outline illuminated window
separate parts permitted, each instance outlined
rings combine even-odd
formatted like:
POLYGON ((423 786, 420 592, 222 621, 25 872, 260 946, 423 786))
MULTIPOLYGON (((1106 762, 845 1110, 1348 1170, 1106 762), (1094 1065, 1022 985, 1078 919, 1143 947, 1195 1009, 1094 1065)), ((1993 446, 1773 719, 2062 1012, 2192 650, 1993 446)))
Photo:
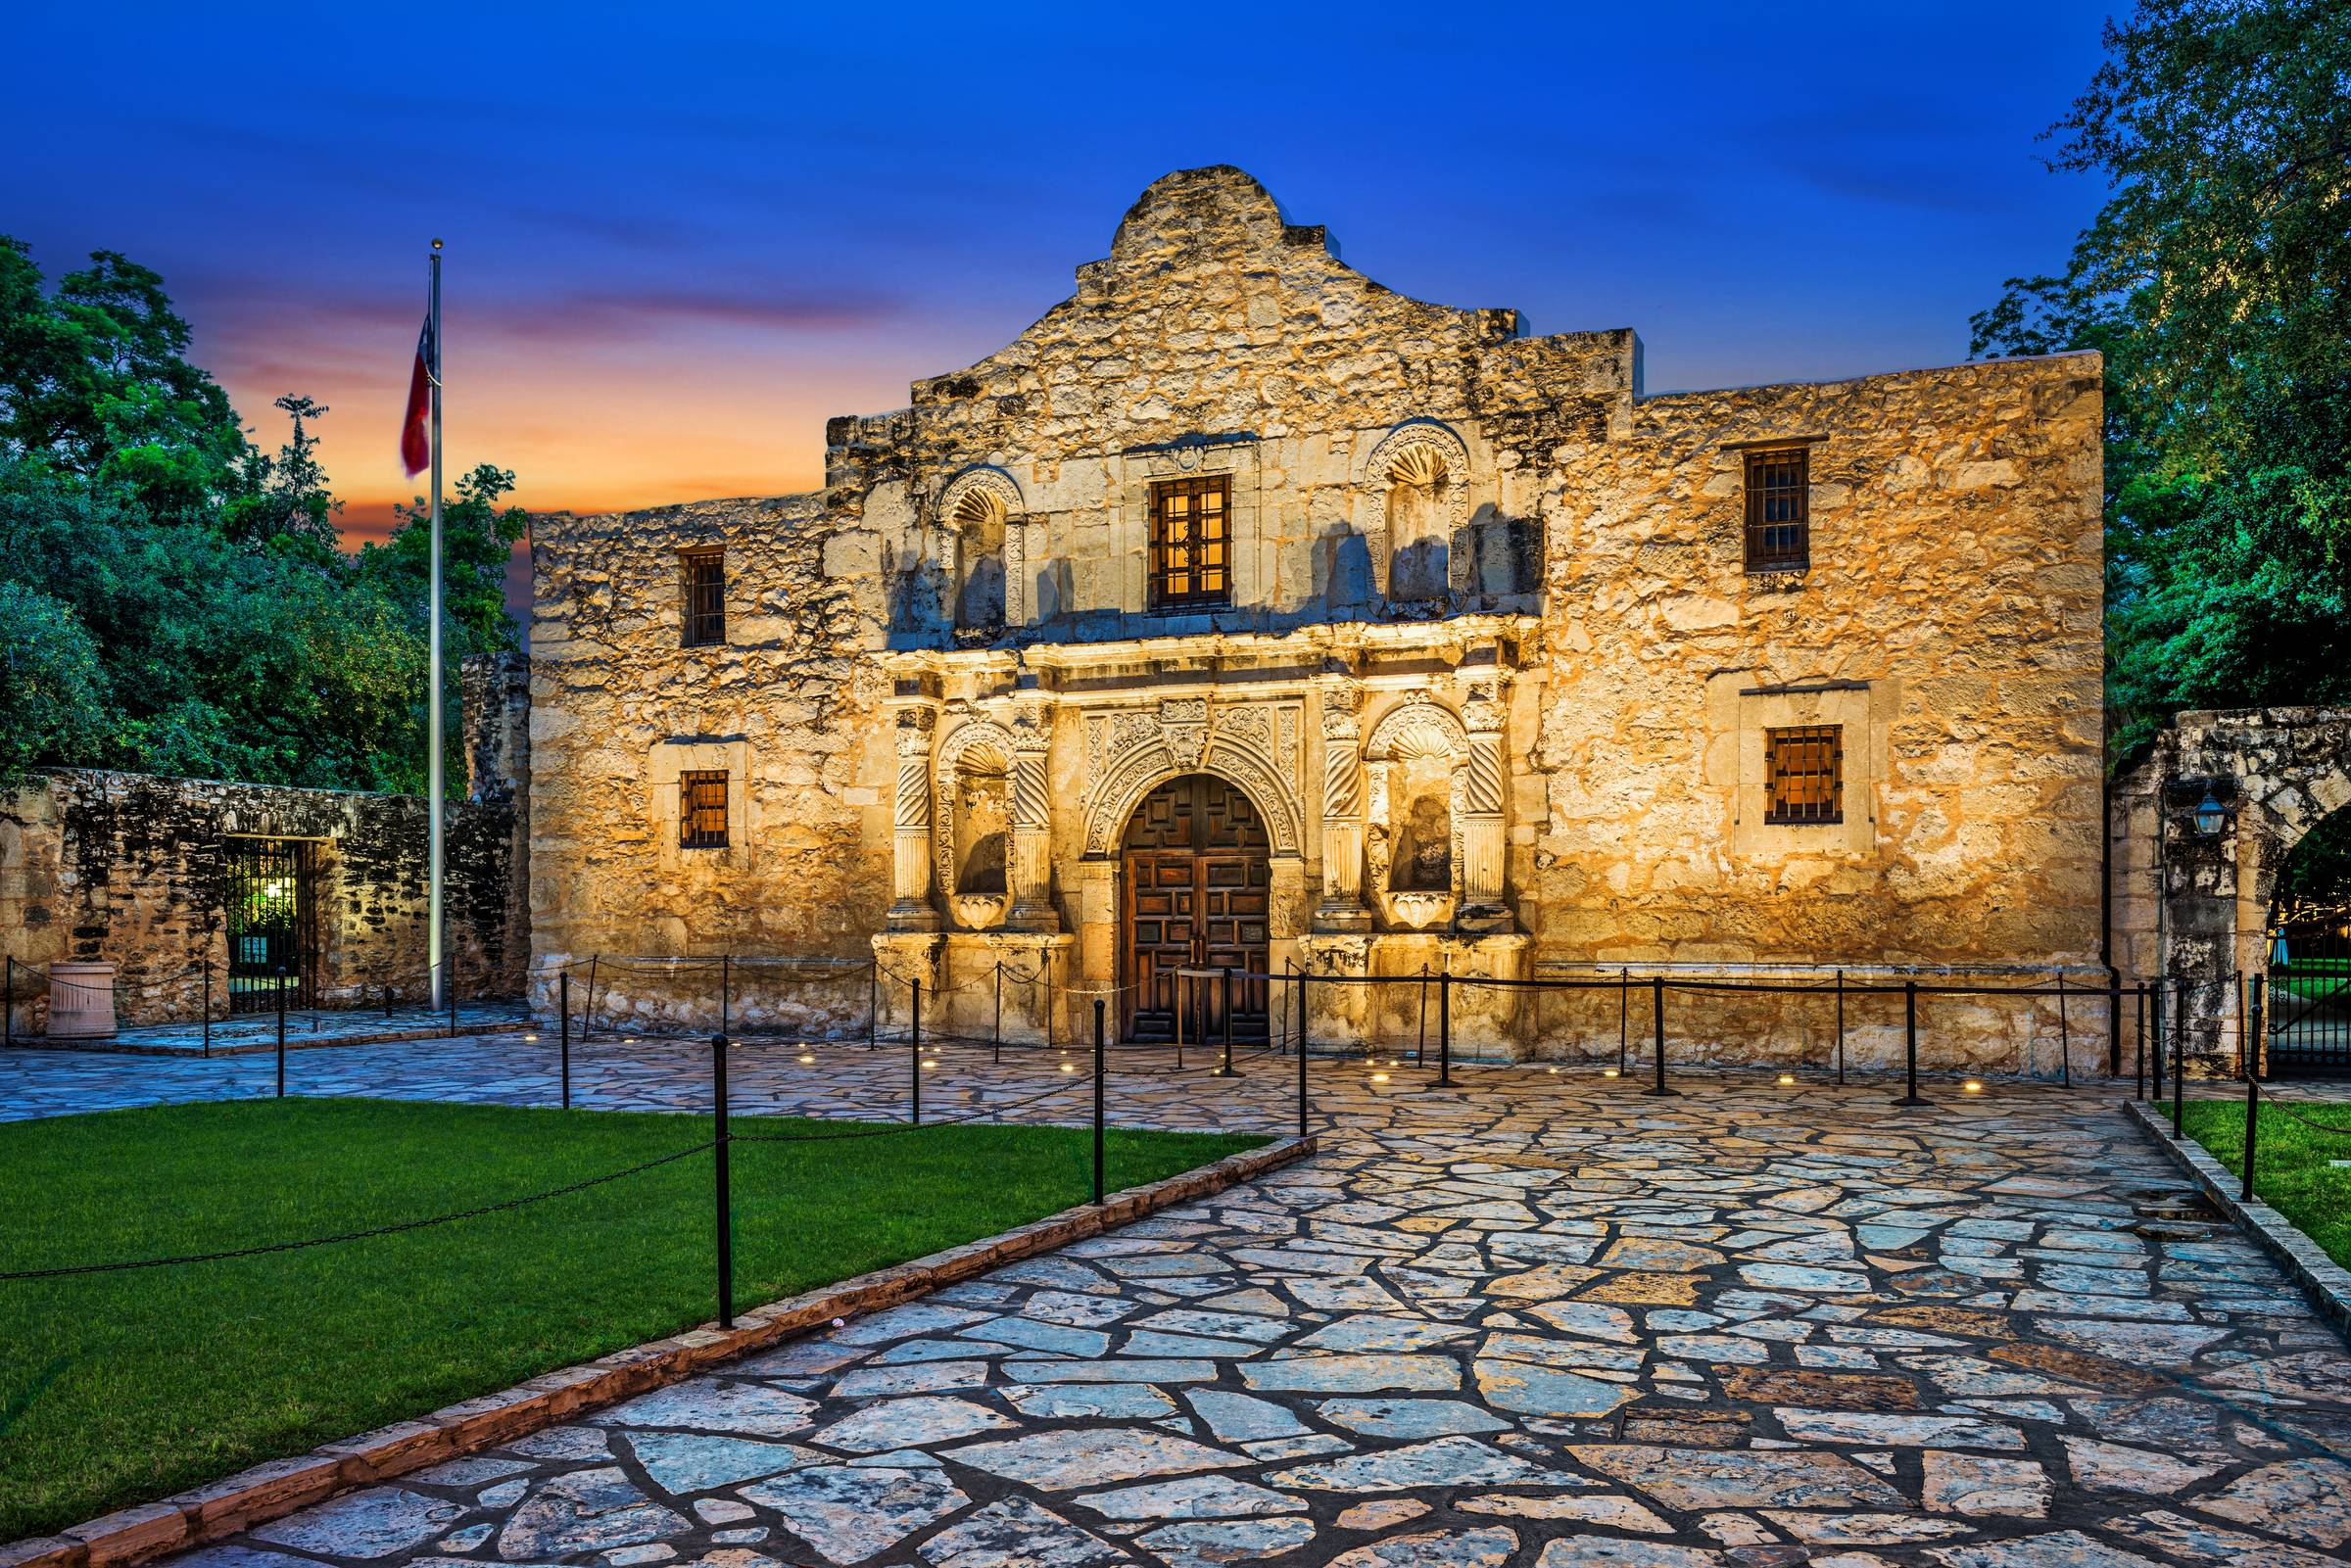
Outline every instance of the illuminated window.
POLYGON ((1842 821, 1842 726, 1814 726, 1768 730, 1769 792, 1766 821, 1772 823, 1837 823, 1842 821))
POLYGON ((681 846, 691 848, 727 846, 727 773, 719 772, 686 772, 681 775, 681 846))
POLYGON ((1751 453, 1748 458, 1747 490, 1746 571, 1799 570, 1808 565, 1808 453, 1801 450, 1751 453))
POLYGON ((1151 491, 1151 602, 1154 607, 1229 604, 1230 600, 1229 543, 1229 476, 1156 483, 1151 491))
POLYGON ((688 646, 718 644, 726 642, 723 551, 691 551, 682 556, 686 594, 685 641, 688 646))

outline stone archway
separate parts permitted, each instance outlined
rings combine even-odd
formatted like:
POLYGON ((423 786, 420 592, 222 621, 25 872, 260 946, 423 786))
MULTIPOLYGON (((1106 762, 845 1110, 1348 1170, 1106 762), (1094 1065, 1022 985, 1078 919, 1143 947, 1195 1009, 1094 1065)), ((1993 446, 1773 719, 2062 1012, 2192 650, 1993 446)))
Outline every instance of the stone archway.
POLYGON ((2113 910, 2112 960, 2126 985, 2160 980, 2178 986, 2180 1016, 2166 1018, 2166 1041, 2183 1040, 2190 1075, 2231 1076, 2239 1059, 2237 976, 2261 970, 2268 912, 2283 858, 2321 820, 2351 803, 2351 708, 2271 708, 2182 712, 2140 762, 2114 780, 2109 796, 2109 893, 2113 910), (2196 816, 2208 793, 2223 810, 2220 832, 2200 832, 2196 816))

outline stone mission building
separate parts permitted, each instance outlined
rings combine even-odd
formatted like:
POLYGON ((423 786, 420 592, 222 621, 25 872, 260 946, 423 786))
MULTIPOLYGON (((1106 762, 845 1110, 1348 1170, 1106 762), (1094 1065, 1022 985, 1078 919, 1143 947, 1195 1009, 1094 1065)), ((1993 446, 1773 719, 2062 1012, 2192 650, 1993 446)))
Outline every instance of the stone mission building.
MULTIPOLYGON (((531 927, 539 973, 593 957, 742 957, 733 1018, 815 1030, 864 1017, 869 958, 888 1014, 922 980, 926 1028, 987 1031, 999 970, 1006 1038, 1087 1032, 1096 995, 1125 1038, 1168 1036, 1180 968, 1401 977, 1383 986, 1313 989, 1315 1047, 1412 1044, 1426 974, 1513 978, 1946 978, 2100 983, 2101 365, 2090 354, 1899 371, 1831 382, 1649 395, 1631 329, 1534 335, 1514 309, 1440 307, 1398 295, 1345 264, 1324 227, 1294 224, 1249 174, 1223 166, 1173 172, 1144 191, 1068 299, 981 363, 914 383, 908 408, 830 421, 825 490, 540 522, 535 554, 531 927)), ((1527 992, 1467 984, 1452 991, 1456 1047, 1492 1056, 1582 1059, 1650 1032, 1648 991, 1527 992)), ((1667 1030, 1677 1059, 1822 1061, 1833 1024, 1824 997, 1674 995, 1667 1030)), ((2054 1021, 2034 1004, 1947 1000, 1929 1022, 1933 1062, 2045 1070, 2054 1021)), ((632 965, 599 1010, 692 1009, 711 987, 632 965)), ((1900 998, 1852 1001, 1847 1041, 1857 1062, 1899 1052, 1900 998)), ((1290 986, 1234 988, 1235 1032, 1290 1031, 1290 986)), ((1223 1023, 1215 985, 1186 1005, 1185 1032, 1223 1023)))

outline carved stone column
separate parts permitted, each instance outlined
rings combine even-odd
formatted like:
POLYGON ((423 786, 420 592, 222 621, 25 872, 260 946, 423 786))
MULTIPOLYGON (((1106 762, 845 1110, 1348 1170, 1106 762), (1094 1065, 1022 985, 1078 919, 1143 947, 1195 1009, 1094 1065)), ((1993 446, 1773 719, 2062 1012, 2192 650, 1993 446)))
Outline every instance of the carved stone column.
POLYGON ((1373 921, 1362 898, 1364 850, 1364 799, 1361 755, 1360 687, 1344 679, 1324 681, 1321 688, 1321 719, 1323 738, 1323 795, 1322 806, 1324 896, 1313 923, 1317 932, 1368 932, 1373 921))
POLYGON ((1502 731, 1506 712, 1494 686, 1474 687, 1461 710, 1468 745, 1463 819, 1463 905, 1457 925, 1465 931, 1510 930, 1514 925, 1505 902, 1506 806, 1506 774, 1502 731))
POLYGON ((932 931, 938 928, 939 915, 931 901, 933 850, 931 789, 931 758, 936 717, 931 707, 910 705, 896 708, 895 730, 896 774, 893 845, 894 900, 885 920, 888 931, 932 931))
POLYGON ((1053 714, 1051 707, 1038 703, 1020 706, 1011 725, 1016 746, 1010 779, 1013 828, 1007 871, 1013 902, 1006 925, 1014 930, 1056 933, 1060 928, 1059 915, 1051 901, 1049 763, 1053 714))

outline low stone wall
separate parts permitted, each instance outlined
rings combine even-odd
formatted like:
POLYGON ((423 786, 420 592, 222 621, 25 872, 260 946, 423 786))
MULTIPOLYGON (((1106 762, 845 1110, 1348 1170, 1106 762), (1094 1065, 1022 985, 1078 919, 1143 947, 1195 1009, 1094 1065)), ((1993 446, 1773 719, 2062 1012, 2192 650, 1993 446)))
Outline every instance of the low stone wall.
POLYGON ((742 956, 672 958, 550 954, 530 972, 527 993, 534 1015, 553 1022, 561 1009, 561 977, 568 973, 571 1016, 575 1032, 707 1035, 724 1027, 733 1035, 837 1040, 865 1037, 874 997, 872 967, 860 961, 819 958, 742 956))

